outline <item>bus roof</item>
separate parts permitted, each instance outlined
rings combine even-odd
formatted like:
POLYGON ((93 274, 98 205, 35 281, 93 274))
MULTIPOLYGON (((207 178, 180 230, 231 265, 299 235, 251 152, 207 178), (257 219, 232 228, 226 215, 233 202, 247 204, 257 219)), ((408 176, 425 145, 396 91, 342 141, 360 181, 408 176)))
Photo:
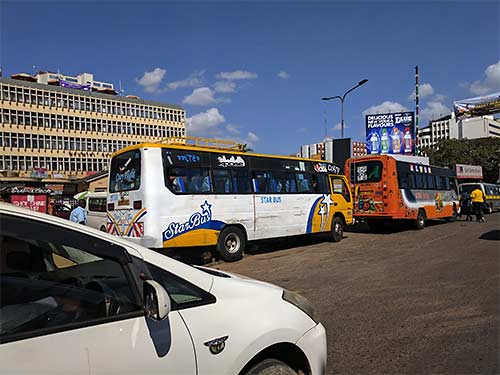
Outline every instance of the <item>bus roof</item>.
POLYGON ((328 161, 322 160, 303 158, 296 157, 292 156, 286 156, 263 154, 243 152, 236 151, 225 149, 217 149, 213 148, 203 147, 188 145, 176 145, 156 143, 142 143, 140 144, 132 145, 124 148, 112 154, 111 158, 126 152, 143 148, 164 148, 182 150, 197 151, 213 153, 222 153, 238 155, 260 157, 272 158, 288 160, 296 160, 312 162, 319 163, 324 163, 335 164, 328 161))
POLYGON ((446 175, 454 176, 454 172, 447 167, 443 167, 432 165, 419 163, 417 157, 413 157, 416 159, 407 158, 409 159, 395 157, 392 155, 367 155, 365 156, 358 157, 347 159, 346 163, 347 162, 360 162, 373 160, 392 159, 399 163, 403 163, 408 165, 412 164, 413 165, 421 165, 429 167, 443 171, 446 171, 446 175))

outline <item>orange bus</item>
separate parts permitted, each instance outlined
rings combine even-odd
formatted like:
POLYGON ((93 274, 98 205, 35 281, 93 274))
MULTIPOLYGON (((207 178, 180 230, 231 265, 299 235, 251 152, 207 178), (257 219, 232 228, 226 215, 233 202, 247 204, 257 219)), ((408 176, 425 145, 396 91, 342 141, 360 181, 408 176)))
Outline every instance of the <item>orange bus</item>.
POLYGON ((386 222, 397 220, 412 221, 416 229, 423 229, 427 219, 446 219, 453 222, 456 218, 459 204, 456 178, 450 169, 414 163, 415 158, 409 157, 395 157, 387 155, 374 155, 347 159, 345 167, 345 172, 354 194, 354 219, 359 220, 365 220, 374 231, 386 222))

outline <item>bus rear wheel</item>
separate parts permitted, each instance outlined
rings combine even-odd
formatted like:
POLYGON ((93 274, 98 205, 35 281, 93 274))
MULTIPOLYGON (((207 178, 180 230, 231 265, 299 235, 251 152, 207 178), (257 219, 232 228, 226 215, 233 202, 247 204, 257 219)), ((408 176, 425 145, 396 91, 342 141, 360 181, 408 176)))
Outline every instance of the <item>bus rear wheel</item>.
POLYGON ((334 242, 339 242, 343 237, 343 231, 344 227, 342 219, 340 217, 336 216, 337 217, 334 217, 332 221, 331 236, 331 240, 334 242))
POLYGON ((425 227, 426 217, 425 211, 423 209, 419 209, 414 225, 415 225, 415 229, 420 230, 424 228, 425 227))
POLYGON ((217 247, 217 252, 224 261, 231 262, 237 261, 241 259, 246 245, 246 238, 244 232, 239 228, 234 226, 230 226, 225 228, 219 235, 217 247))

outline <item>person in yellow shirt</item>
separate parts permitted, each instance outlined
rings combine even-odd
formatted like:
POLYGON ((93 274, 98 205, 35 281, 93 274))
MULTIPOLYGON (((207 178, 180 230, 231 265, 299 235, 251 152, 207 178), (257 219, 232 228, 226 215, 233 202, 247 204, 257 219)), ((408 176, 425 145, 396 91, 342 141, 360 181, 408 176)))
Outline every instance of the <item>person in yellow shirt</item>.
POLYGON ((485 201, 484 194, 481 189, 478 187, 476 189, 471 192, 471 198, 473 206, 473 209, 476 216, 476 220, 479 222, 485 222, 485 219, 482 213, 482 209, 485 201))

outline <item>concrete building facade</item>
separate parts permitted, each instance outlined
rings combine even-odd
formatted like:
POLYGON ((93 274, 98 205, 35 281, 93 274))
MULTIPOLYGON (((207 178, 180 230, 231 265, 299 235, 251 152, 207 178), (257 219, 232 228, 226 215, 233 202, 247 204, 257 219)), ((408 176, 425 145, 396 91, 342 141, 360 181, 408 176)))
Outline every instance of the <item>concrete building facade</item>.
POLYGON ((456 120, 454 113, 430 122, 428 127, 418 129, 418 134, 417 143, 419 150, 426 147, 434 147, 439 141, 449 139, 472 139, 488 137, 500 137, 500 122, 494 119, 491 115, 487 116, 467 118, 456 120))
POLYGON ((24 74, 12 76, 18 79, 0 78, 0 177, 45 180, 75 180, 107 169, 109 158, 112 153, 126 146, 142 142, 155 142, 167 137, 183 138, 186 134, 185 110, 178 106, 143 100, 136 97, 125 97, 113 95, 114 87, 110 83, 95 81, 92 74, 85 73, 75 77, 47 72, 40 72, 36 77, 24 74), (88 85, 92 88, 88 91, 58 86, 61 80, 75 79, 75 84, 88 85))

